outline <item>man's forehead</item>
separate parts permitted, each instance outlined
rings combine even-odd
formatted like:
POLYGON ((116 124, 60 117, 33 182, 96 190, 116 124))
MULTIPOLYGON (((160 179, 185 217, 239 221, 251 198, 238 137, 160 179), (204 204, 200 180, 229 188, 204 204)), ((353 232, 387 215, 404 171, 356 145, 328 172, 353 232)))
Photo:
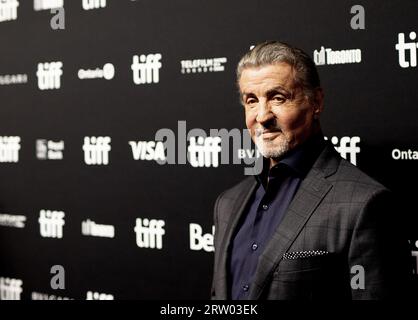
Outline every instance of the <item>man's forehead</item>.
POLYGON ((246 94, 250 93, 254 90, 271 90, 275 88, 280 89, 289 90, 293 88, 294 82, 294 72, 292 66, 286 63, 279 63, 275 64, 256 67, 250 67, 243 69, 240 79, 239 84, 241 94, 246 94))

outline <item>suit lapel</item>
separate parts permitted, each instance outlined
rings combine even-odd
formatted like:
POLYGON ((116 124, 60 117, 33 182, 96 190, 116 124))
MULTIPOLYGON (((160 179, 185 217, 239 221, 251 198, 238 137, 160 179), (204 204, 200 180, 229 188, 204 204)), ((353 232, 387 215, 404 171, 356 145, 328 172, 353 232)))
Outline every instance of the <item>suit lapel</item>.
POLYGON ((219 279, 216 296, 220 299, 228 299, 228 289, 227 277, 228 273, 227 266, 227 260, 229 249, 235 229, 236 229, 239 221, 257 185, 257 183, 254 177, 250 177, 248 182, 243 190, 244 192, 239 193, 233 204, 232 213, 230 217, 226 231, 223 236, 219 250, 219 260, 218 264, 217 269, 219 273, 216 277, 219 279))
POLYGON ((336 171, 338 164, 339 158, 335 156, 335 151, 332 145, 328 145, 321 154, 301 184, 285 215, 283 220, 276 230, 263 253, 260 257, 252 286, 250 290, 249 299, 258 299, 280 261, 281 262, 283 254, 287 251, 321 201, 332 187, 331 183, 324 178, 336 171))

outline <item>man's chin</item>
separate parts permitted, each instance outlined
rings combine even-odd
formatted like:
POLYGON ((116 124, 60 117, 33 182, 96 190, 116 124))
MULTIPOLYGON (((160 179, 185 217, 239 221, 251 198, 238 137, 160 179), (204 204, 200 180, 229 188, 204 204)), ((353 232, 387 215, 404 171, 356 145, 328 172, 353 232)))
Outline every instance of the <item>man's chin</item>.
POLYGON ((287 142, 283 142, 278 145, 277 144, 273 145, 273 143, 263 142, 259 143, 257 143, 257 148, 258 150, 264 158, 280 158, 284 155, 289 151, 289 145, 287 142))
POLYGON ((262 156, 266 158, 279 158, 286 154, 287 153, 289 149, 288 150, 287 146, 277 147, 273 147, 257 146, 258 149, 262 156))

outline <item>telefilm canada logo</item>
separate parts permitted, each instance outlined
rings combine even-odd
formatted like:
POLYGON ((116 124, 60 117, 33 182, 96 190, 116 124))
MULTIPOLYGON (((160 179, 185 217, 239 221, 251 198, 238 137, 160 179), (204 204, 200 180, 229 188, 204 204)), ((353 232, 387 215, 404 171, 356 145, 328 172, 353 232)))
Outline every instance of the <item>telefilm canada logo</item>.
POLYGON ((221 72, 225 71, 225 65, 227 62, 227 57, 219 57, 217 58, 213 58, 185 60, 180 60, 181 68, 181 74, 199 73, 216 72, 221 72))

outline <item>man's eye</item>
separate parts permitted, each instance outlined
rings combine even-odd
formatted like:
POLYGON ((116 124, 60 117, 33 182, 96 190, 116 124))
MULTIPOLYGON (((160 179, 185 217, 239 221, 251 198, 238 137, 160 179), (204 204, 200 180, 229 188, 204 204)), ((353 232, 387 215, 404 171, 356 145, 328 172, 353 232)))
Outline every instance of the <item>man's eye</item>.
POLYGON ((246 103, 248 104, 252 104, 256 102, 256 99, 250 98, 251 99, 247 99, 246 103))
POLYGON ((273 100, 278 102, 283 103, 286 101, 286 98, 282 96, 275 96, 274 95, 273 100))

